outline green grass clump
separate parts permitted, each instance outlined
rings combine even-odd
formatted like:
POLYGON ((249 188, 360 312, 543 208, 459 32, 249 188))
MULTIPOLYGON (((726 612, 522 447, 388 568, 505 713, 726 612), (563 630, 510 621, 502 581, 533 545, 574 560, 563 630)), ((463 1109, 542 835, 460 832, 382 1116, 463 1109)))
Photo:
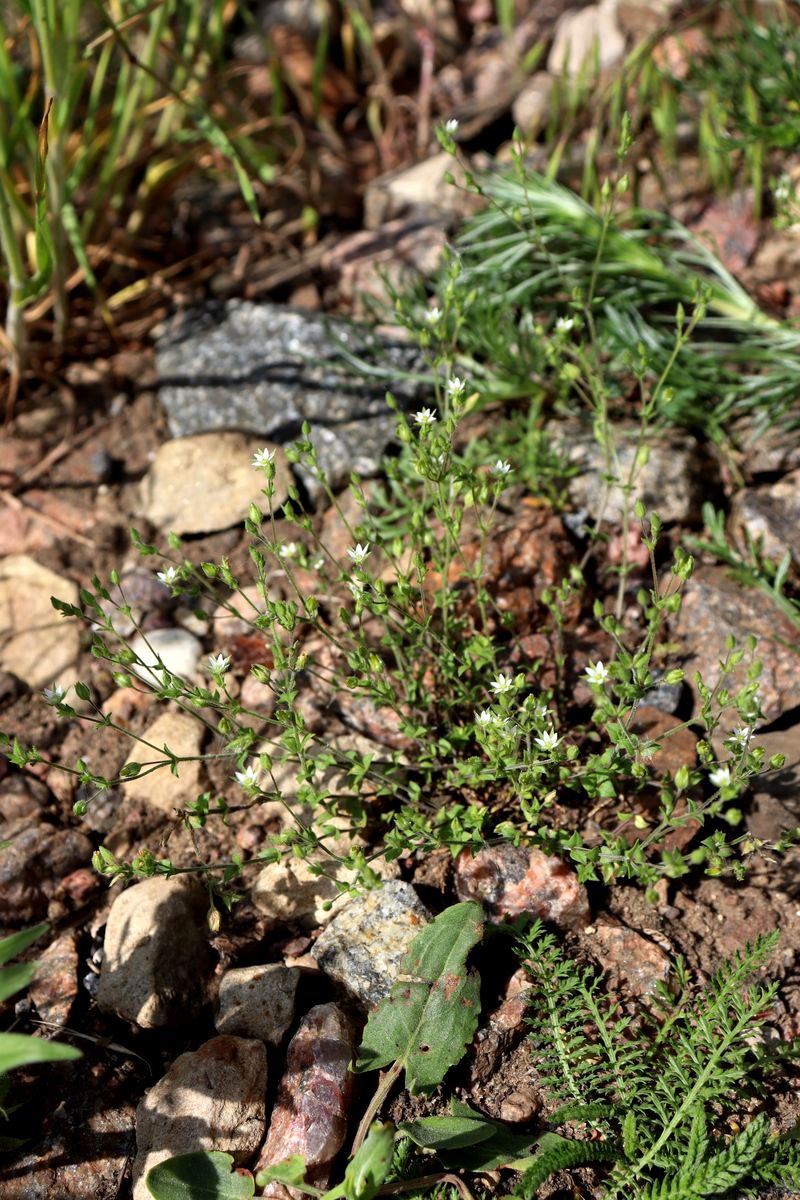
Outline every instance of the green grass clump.
MULTIPOLYGON (((748 412, 761 427, 788 417, 800 393, 800 332, 766 315, 724 266, 682 226, 664 214, 620 208, 611 189, 606 189, 598 210, 567 188, 527 169, 520 157, 513 168, 471 182, 488 204, 470 220, 457 240, 455 265, 449 263, 436 286, 438 295, 449 294, 450 336, 455 363, 473 376, 484 400, 528 396, 540 403, 543 385, 584 409, 578 379, 549 371, 542 334, 573 330, 595 345, 611 399, 621 412, 638 372, 643 371, 651 389, 668 370, 668 386, 660 390, 656 418, 720 437, 731 418, 748 412), (676 331, 686 314, 691 314, 690 332, 676 349, 676 331), (499 315, 487 323, 486 311, 499 315)), ((616 190, 622 195, 627 184, 623 176, 616 190)))

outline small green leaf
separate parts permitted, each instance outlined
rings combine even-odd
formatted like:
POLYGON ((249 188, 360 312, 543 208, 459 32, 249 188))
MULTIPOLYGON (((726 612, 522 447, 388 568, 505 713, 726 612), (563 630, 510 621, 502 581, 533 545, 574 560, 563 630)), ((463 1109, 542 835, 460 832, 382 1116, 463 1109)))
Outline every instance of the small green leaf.
POLYGON ((0 940, 0 964, 5 963, 23 952, 48 929, 48 923, 42 923, 29 929, 18 932, 0 940))
POLYGON ((31 963, 17 964, 0 969, 0 1003, 19 991, 28 986, 36 970, 35 964, 31 963))
POLYGON ((155 1200, 242 1200, 255 1195, 254 1181, 249 1172, 230 1171, 235 1161, 230 1154, 210 1151, 190 1153, 174 1157, 153 1167, 148 1173, 145 1180, 147 1188, 155 1200))
POLYGON ((276 1182, 295 1187, 302 1185, 305 1179, 306 1165, 302 1156, 294 1155, 284 1161, 269 1167, 257 1175, 257 1182, 260 1187, 264 1187, 271 1182, 276 1182))
POLYGON ((492 1137, 497 1128, 494 1122, 480 1113, 461 1105, 454 1104, 452 1116, 430 1117, 404 1123, 400 1125, 398 1131, 408 1137, 418 1146, 437 1151, 453 1150, 475 1145, 492 1137))
POLYGON ((22 1034, 8 1033, 0 1033, 0 1074, 23 1066, 42 1062, 74 1060, 81 1057, 80 1052, 72 1047, 22 1034))
POLYGON ((394 1125, 374 1123, 371 1127, 364 1142, 346 1168, 345 1177, 342 1185, 327 1194, 326 1200, 332 1200, 339 1192, 348 1200, 372 1200, 385 1181, 391 1167, 395 1133, 394 1125))
POLYGON ((483 935, 481 907, 471 901, 449 907, 416 936, 401 966, 402 974, 412 977, 409 981, 396 983, 391 992, 369 1016, 355 1068, 356 1072, 374 1070, 396 1062, 401 1063, 405 1071, 405 1087, 413 1093, 432 1088, 439 1084, 449 1068, 460 1060, 476 1029, 480 1007, 479 978, 474 970, 467 970, 465 964, 468 953, 483 935))

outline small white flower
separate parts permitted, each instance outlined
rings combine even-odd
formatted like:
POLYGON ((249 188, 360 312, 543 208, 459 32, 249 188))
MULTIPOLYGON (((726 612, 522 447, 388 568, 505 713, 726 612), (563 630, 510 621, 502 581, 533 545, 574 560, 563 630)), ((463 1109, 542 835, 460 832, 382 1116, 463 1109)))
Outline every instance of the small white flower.
POLYGON ((609 673, 607 668, 602 661, 598 660, 595 664, 589 663, 586 668, 585 672, 585 676, 591 685, 601 685, 607 680, 609 673))
POLYGON ((59 685, 54 683, 52 687, 46 687, 42 689, 42 694, 47 703, 54 706, 60 704, 64 699, 66 695, 65 689, 59 685))
POLYGON ((256 764, 249 764, 244 770, 235 773, 235 779, 243 788, 255 788, 258 783, 260 773, 259 768, 256 764))
POLYGON ((458 399, 464 394, 467 385, 464 379, 457 376, 453 376, 447 380, 446 390, 449 397, 453 399, 458 399))
POLYGON ((512 470, 511 464, 506 460, 498 459, 492 469, 494 474, 503 477, 507 476, 512 470))
POLYGON ((727 766, 718 766, 717 769, 709 774, 709 779, 712 785, 717 788, 723 788, 731 785, 731 779, 730 768, 727 766))
POLYGON ((281 544, 278 551, 279 555, 282 559, 286 559, 293 558, 298 552, 299 547, 297 543, 291 540, 290 542, 281 544))
POLYGON ((208 665, 209 669, 212 674, 222 674, 229 670, 231 663, 231 657, 221 653, 214 656, 209 656, 208 661, 208 665))
POLYGON ((492 691, 498 696, 506 694, 513 690, 514 686, 514 682, 512 678, 504 674, 500 674, 497 678, 492 681, 489 686, 492 691))
POLYGON ((726 745, 738 750, 744 749, 748 744, 753 732, 753 726, 744 726, 733 731, 726 741, 726 745))
POLYGON ((574 326, 574 319, 570 317, 559 317, 555 323, 556 330, 561 333, 566 333, 571 331, 574 326))
POLYGON ((488 708, 475 713, 475 719, 477 724, 485 727, 493 723, 495 719, 495 715, 488 708))
POLYGON ((429 428, 435 424, 437 419, 433 410, 429 408, 423 408, 414 414, 414 420, 421 429, 429 428))
POLYGON ((442 310, 437 306, 432 306, 426 310, 424 317, 425 321, 432 326, 440 321, 442 317, 442 310))
POLYGON ((353 547, 349 547, 346 552, 354 564, 361 565, 366 559, 370 552, 370 544, 367 543, 362 546, 359 542, 353 547))
POLYGON ((324 565, 324 559, 321 557, 319 557, 312 562, 311 566, 313 570, 317 571, 321 570, 324 565))
POLYGON ((164 571, 158 572, 156 576, 164 585, 169 587, 174 585, 179 578, 179 570, 173 566, 171 566, 164 571))
POLYGON ((257 451, 252 458, 252 466, 257 469, 262 468, 273 462, 275 455, 275 449, 271 450, 264 448, 257 451))
POLYGON ((557 746, 560 739, 553 729, 545 730, 540 736, 534 739, 535 744, 541 749, 548 752, 552 752, 557 746))
POLYGON ((458 130, 459 126, 459 122, 456 118, 451 118, 445 121, 444 120, 442 127, 445 133, 453 137, 458 130))

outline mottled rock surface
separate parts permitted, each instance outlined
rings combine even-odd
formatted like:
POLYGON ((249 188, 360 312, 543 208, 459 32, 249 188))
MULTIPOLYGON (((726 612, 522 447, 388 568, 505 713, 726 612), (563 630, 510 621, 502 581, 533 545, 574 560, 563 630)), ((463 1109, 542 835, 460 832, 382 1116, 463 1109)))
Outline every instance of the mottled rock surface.
POLYGON ((156 1028, 179 1023, 202 1007, 206 999, 206 986, 213 958, 207 939, 206 918, 209 895, 195 878, 179 877, 168 879, 155 877, 138 883, 117 895, 108 918, 104 943, 104 954, 97 996, 98 1007, 146 1028, 156 1028))
POLYGON ((42 952, 38 954, 36 971, 28 993, 41 1020, 57 1025, 66 1025, 69 1019, 73 1003, 78 993, 78 979, 79 961, 76 932, 69 931, 60 935, 42 952))
MULTIPOLYGON (((745 648, 748 636, 753 635, 759 640, 755 656, 764 664, 758 687, 765 719, 771 721, 800 703, 800 672, 797 667, 797 629, 779 611, 765 594, 753 588, 744 588, 721 567, 701 566, 692 576, 685 589, 680 613, 674 627, 674 639, 686 656, 681 663, 694 691, 693 674, 699 670, 705 684, 711 688, 718 682, 720 662, 726 655, 725 641, 731 634, 739 647, 745 648)), ((744 685, 749 658, 746 654, 744 661, 729 677, 726 687, 734 690, 744 685)))
POLYGON ((352 899, 330 923, 310 951, 320 967, 355 1000, 366 1009, 372 1007, 389 993, 400 972, 400 966, 412 940, 432 917, 409 884, 401 881, 392 881, 352 899))
POLYGON ((585 944, 604 972, 623 984, 627 992, 636 996, 647 997, 655 994, 659 983, 665 982, 669 977, 671 966, 670 958, 660 947, 640 934, 614 921, 602 919, 585 932, 585 944))
MULTIPOLYGON (((174 439, 162 444, 150 469, 142 484, 142 513, 159 529, 181 535, 214 532, 242 523, 247 516, 250 503, 255 503, 264 511, 268 506, 263 494, 264 475, 252 466, 253 455, 264 446, 264 441, 233 432, 215 432, 174 439)), ((288 497, 289 472, 282 450, 276 447, 274 509, 280 508, 288 497)))
POLYGON ((800 470, 795 470, 776 482, 759 487, 745 489, 738 493, 733 502, 732 511, 734 522, 749 533, 756 542, 760 543, 764 554, 773 561, 781 559, 788 550, 796 564, 800 564, 800 470))
POLYGON ((93 847, 88 838, 74 830, 58 830, 47 824, 41 824, 26 829, 13 839, 0 855, 0 922, 14 927, 41 920, 47 913, 48 902, 57 890, 60 880, 76 869, 90 863, 93 847))
MULTIPOLYGON (((397 371, 418 369, 417 352, 403 343, 380 341, 364 329, 330 317, 276 305, 233 301, 179 316, 156 347, 161 397, 174 438, 215 430, 238 429, 281 443, 298 438, 303 420, 309 420, 320 463, 334 487, 343 486, 353 469, 366 478, 378 471, 384 449, 393 436, 395 422, 385 405, 386 382, 370 380, 348 367, 341 349, 397 371)), ((414 386, 392 385, 400 403, 415 398, 414 386)))
MULTIPOLYGON (((332 1164, 344 1143, 353 1076, 348 1068, 356 1047, 355 1033, 347 1016, 335 1003, 317 1005, 304 1017, 288 1048, 285 1071, 280 1084, 265 1143, 261 1151, 256 1170, 263 1170, 296 1154, 302 1155, 308 1167, 306 1181, 317 1187, 326 1188, 332 1164)), ((270 1184, 263 1194, 277 1200, 286 1200, 291 1193, 280 1184, 270 1184)))
POLYGON ((71 604, 77 604, 79 598, 77 584, 63 578, 24 555, 10 555, 0 560, 0 640, 3 669, 23 680, 34 690, 57 682, 65 686, 73 681, 72 671, 79 654, 79 630, 75 619, 66 618, 54 609, 50 600, 54 596, 71 604))
POLYGON ((30 1122, 30 1140, 17 1155, 6 1159, 0 1172, 0 1200, 118 1200, 124 1194, 123 1181, 134 1147, 134 1106, 120 1096, 119 1080, 120 1064, 117 1056, 109 1055, 96 1059, 88 1055, 76 1062, 48 1064, 46 1070, 48 1094, 36 1111, 36 1120, 30 1122))
POLYGON ((133 1166, 133 1200, 153 1200, 145 1182, 147 1172, 157 1164, 172 1156, 197 1150, 212 1150, 230 1153, 239 1164, 250 1158, 256 1151, 263 1137, 265 1126, 265 1097, 267 1082, 266 1048, 259 1041, 220 1035, 208 1041, 197 1050, 180 1055, 159 1082, 144 1097, 136 1110, 136 1134, 137 1154, 133 1166))
POLYGON ((248 1038, 256 1038, 270 1045, 279 1045, 294 1018, 296 992, 300 976, 300 969, 279 964, 269 964, 227 970, 220 980, 218 1006, 215 1025, 218 1032, 248 1038))
POLYGON ((475 900, 482 903, 491 918, 498 919, 527 913, 565 929, 578 929, 588 924, 590 914, 586 890, 570 867, 559 858, 547 855, 537 849, 527 849, 506 844, 487 847, 474 856, 467 850, 462 851, 456 862, 456 891, 460 900, 475 900))
MULTIPOLYGON (((647 509, 656 511, 664 522, 692 523, 697 520, 714 478, 711 461, 706 459, 697 441, 689 435, 675 433, 649 441, 649 460, 639 471, 633 491, 627 502, 631 511, 636 500, 641 500, 647 509)), ((549 425, 554 441, 577 471, 567 482, 570 501, 577 509, 585 509, 592 518, 616 522, 621 521, 626 503, 625 494, 619 486, 610 487, 606 501, 603 477, 607 470, 604 452, 586 425, 576 421, 557 421, 549 425)), ((637 450, 636 431, 621 429, 616 438, 616 449, 622 481, 626 481, 637 450)))
MULTIPOLYGON (((125 796, 134 803, 143 803, 170 815, 190 801, 195 800, 200 789, 200 761, 187 761, 179 763, 177 776, 167 767, 130 779, 124 786, 125 796)), ((165 744, 175 755, 190 757, 200 755, 204 728, 200 721, 184 713, 165 712, 142 733, 144 739, 161 749, 165 744)), ((155 752, 137 742, 126 764, 155 761, 155 752)))

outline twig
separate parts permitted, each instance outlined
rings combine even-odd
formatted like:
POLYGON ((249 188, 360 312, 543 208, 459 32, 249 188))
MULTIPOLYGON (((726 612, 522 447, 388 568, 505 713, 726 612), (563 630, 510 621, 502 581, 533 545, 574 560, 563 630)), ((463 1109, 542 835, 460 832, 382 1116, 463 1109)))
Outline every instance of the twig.
POLYGON ((95 543, 91 540, 59 519, 42 512, 31 505, 26 503, 6 489, 0 489, 0 498, 8 507, 31 516, 54 529, 58 532, 71 538, 91 549, 95 548, 95 543))

